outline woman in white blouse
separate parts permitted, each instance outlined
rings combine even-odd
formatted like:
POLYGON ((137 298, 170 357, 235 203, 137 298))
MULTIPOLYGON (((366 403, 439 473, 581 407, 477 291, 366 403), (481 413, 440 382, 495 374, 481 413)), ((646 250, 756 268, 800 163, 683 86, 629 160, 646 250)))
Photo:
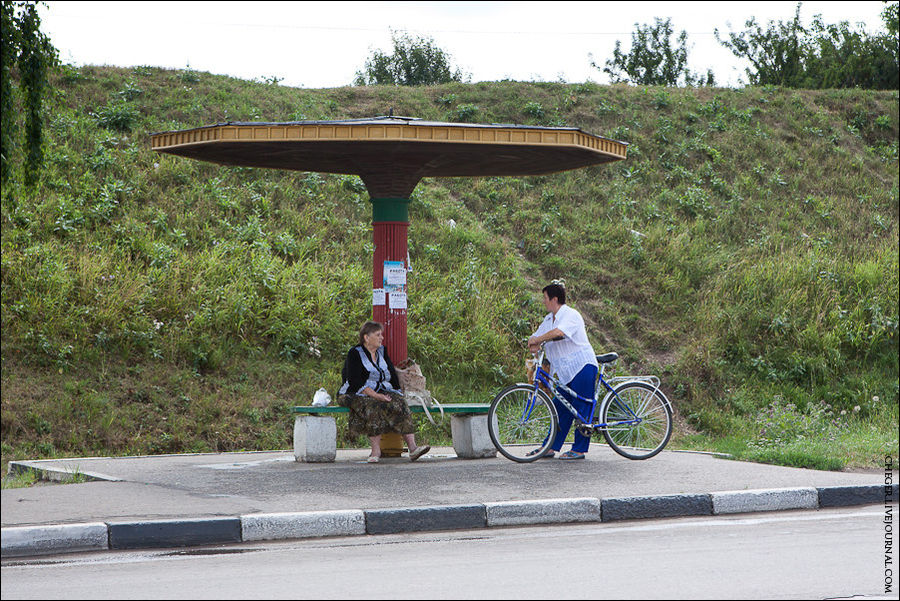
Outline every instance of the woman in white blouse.
MULTIPOLYGON (((545 356, 561 382, 581 396, 589 399, 593 398, 598 372, 598 365, 594 351, 588 339, 583 319, 579 312, 566 304, 566 292, 561 284, 550 284, 542 289, 544 306, 549 312, 537 330, 528 340, 529 349, 536 353, 544 343, 545 356)), ((575 417, 558 400, 554 399, 559 421, 559 432, 544 457, 554 457, 561 449, 575 417)), ((558 459, 568 460, 583 459, 589 448, 590 438, 576 430, 571 450, 561 454, 558 459)), ((560 391, 586 421, 590 419, 591 403, 578 400, 565 392, 560 391)))

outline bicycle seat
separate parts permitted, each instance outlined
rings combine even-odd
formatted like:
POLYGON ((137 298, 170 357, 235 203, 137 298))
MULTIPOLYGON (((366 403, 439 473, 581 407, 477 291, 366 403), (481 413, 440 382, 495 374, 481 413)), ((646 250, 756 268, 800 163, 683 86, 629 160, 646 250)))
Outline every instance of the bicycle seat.
POLYGON ((619 356, 616 352, 607 353, 602 355, 597 355, 596 359, 599 364, 604 364, 613 362, 617 360, 619 356))

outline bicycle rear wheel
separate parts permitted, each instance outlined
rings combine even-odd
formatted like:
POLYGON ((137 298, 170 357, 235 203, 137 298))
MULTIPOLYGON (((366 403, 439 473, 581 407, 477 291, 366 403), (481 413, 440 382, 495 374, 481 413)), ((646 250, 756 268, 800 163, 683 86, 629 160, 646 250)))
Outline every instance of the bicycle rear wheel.
POLYGON ((546 453, 556 435, 558 425, 556 411, 552 403, 546 394, 531 385, 519 384, 507 388, 497 395, 491 404, 488 414, 488 430, 492 441, 500 453, 509 459, 518 462, 530 462, 538 459, 546 453))
POLYGON ((644 382, 626 382, 618 387, 605 398, 600 414, 600 422, 608 425, 601 431, 611 448, 624 457, 636 460, 647 459, 656 455, 667 445, 672 432, 672 411, 668 401, 660 390, 644 382))

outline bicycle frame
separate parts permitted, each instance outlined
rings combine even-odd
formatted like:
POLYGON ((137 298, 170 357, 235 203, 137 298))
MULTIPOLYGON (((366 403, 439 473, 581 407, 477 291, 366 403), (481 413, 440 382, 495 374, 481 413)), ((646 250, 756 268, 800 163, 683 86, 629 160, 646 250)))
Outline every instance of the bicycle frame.
MULTIPOLYGON (((622 383, 626 381, 641 381, 649 383, 653 386, 653 394, 659 387, 659 380, 656 376, 634 377, 613 377, 607 381, 604 377, 604 368, 599 369, 598 379, 592 399, 583 397, 560 382, 542 367, 544 354, 543 349, 536 357, 535 377, 532 383, 537 391, 541 383, 553 392, 553 399, 558 400, 579 422, 581 427, 588 427, 597 431, 623 426, 631 426, 639 424, 643 421, 632 410, 616 393, 612 383, 622 383), (633 419, 619 420, 612 423, 599 423, 600 414, 597 410, 598 400, 598 394, 601 389, 600 384, 607 390, 602 403, 615 403, 617 407, 633 419), (589 417, 585 420, 566 398, 557 393, 561 391, 565 392, 582 401, 592 403, 589 417), (594 423, 595 411, 597 415, 598 423, 594 423)), ((533 398, 525 412, 530 413, 533 402, 533 398)))

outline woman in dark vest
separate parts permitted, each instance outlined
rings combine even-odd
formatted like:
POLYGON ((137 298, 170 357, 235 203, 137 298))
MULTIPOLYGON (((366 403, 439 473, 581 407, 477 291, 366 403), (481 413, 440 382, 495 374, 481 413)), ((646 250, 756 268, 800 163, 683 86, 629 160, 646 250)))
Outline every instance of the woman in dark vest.
POLYGON ((349 350, 342 372, 343 384, 339 391, 338 404, 350 408, 349 433, 354 437, 364 433, 370 438, 372 449, 367 462, 377 463, 381 455, 381 435, 390 432, 399 432, 407 443, 410 461, 414 461, 430 450, 430 446, 417 446, 414 435, 415 429, 410 411, 401 391, 398 376, 383 344, 384 333, 382 324, 368 320, 362 327, 359 334, 359 344, 349 350))

